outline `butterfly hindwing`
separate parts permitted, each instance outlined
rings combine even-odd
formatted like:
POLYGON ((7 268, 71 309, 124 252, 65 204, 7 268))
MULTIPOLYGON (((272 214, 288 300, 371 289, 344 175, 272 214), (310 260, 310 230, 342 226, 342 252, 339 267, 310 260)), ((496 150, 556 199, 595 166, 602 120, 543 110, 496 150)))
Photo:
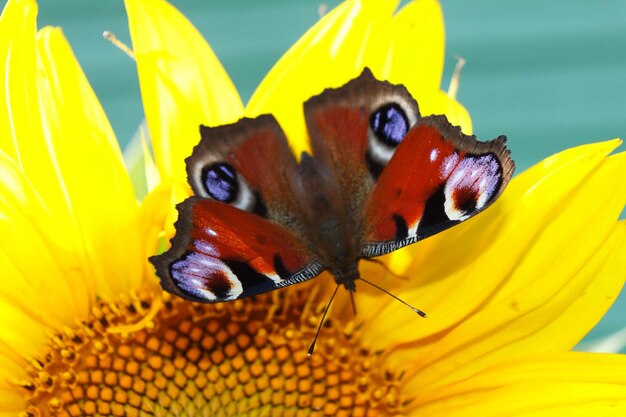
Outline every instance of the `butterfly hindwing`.
POLYGON ((204 302, 218 302, 231 300, 265 292, 309 279, 319 274, 323 269, 315 257, 288 229, 265 220, 259 216, 213 200, 191 197, 178 206, 179 218, 176 224, 177 233, 173 239, 171 249, 161 255, 150 258, 156 267, 163 288, 186 299, 204 302))
POLYGON ((364 225, 360 246, 361 256, 366 257, 379 256, 442 231, 477 214, 491 204, 500 194, 512 176, 514 165, 505 146, 506 139, 502 136, 487 142, 481 142, 472 137, 463 134, 459 128, 451 125, 444 116, 430 116, 423 119, 409 131, 372 190, 364 207, 363 218, 364 225))

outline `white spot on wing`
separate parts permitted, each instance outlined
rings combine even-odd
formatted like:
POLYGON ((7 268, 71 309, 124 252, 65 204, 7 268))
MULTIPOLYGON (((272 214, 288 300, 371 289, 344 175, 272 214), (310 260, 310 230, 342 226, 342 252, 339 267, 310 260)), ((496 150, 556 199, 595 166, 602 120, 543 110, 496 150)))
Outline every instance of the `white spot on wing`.
POLYGON ((448 178, 450 175, 453 169, 456 165, 458 161, 458 154, 454 153, 450 155, 446 157, 445 156, 441 169, 440 176, 443 178, 448 178))
POLYGON ((218 257, 220 256, 220 252, 219 251, 215 246, 208 242, 204 240, 197 240, 193 242, 194 247, 200 252, 214 257, 218 257))
POLYGON ((434 148, 436 149, 432 149, 430 155, 430 160, 431 162, 435 162, 437 159, 439 155, 439 153, 438 149, 434 148))
POLYGON ((277 283, 284 281, 276 274, 274 273, 264 273, 265 277, 266 276, 273 281, 277 283))

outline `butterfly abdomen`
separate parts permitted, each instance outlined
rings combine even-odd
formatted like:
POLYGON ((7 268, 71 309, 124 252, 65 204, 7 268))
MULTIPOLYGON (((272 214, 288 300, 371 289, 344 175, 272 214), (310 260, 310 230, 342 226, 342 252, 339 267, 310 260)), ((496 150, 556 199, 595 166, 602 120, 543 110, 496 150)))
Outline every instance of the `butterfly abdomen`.
POLYGON ((342 285, 349 291, 355 291, 355 281, 359 278, 358 265, 357 261, 353 261, 355 262, 351 262, 333 267, 329 269, 335 280, 337 284, 342 285))

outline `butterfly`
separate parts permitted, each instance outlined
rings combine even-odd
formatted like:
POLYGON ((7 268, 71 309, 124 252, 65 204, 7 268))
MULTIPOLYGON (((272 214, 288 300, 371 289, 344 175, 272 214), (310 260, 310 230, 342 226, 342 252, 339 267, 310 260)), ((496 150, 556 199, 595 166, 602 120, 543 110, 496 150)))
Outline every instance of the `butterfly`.
POLYGON ((504 135, 484 143, 464 134, 443 115, 421 117, 417 103, 404 86, 377 80, 367 67, 360 76, 335 89, 328 89, 306 101, 303 106, 312 154, 302 153, 298 161, 291 151, 284 133, 272 115, 244 118, 233 124, 214 127, 200 126, 201 139, 186 162, 188 181, 195 195, 178 205, 178 218, 170 250, 150 258, 165 290, 188 300, 211 303, 240 299, 309 280, 327 270, 333 275, 338 288, 342 285, 352 294, 360 277, 358 269, 359 260, 381 256, 445 230, 481 212, 496 200, 511 178, 514 168, 504 135))

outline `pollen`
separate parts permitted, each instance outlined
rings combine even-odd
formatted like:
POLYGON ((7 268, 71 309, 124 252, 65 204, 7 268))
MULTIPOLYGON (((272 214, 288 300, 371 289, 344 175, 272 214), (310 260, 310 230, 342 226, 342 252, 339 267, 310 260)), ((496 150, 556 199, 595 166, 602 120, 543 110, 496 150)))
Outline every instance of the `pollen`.
POLYGON ((33 359, 28 370, 29 377, 18 383, 26 399, 26 406, 21 416, 229 416, 365 416, 402 414, 403 399, 398 393, 401 376, 386 368, 381 353, 373 352, 361 345, 358 325, 330 319, 325 323, 313 355, 307 356, 307 349, 313 338, 325 303, 312 300, 306 290, 288 289, 277 294, 257 296, 250 299, 215 305, 194 304, 165 294, 140 293, 116 302, 100 302, 93 310, 92 317, 74 328, 67 328, 52 337, 47 347, 39 357, 33 359))

